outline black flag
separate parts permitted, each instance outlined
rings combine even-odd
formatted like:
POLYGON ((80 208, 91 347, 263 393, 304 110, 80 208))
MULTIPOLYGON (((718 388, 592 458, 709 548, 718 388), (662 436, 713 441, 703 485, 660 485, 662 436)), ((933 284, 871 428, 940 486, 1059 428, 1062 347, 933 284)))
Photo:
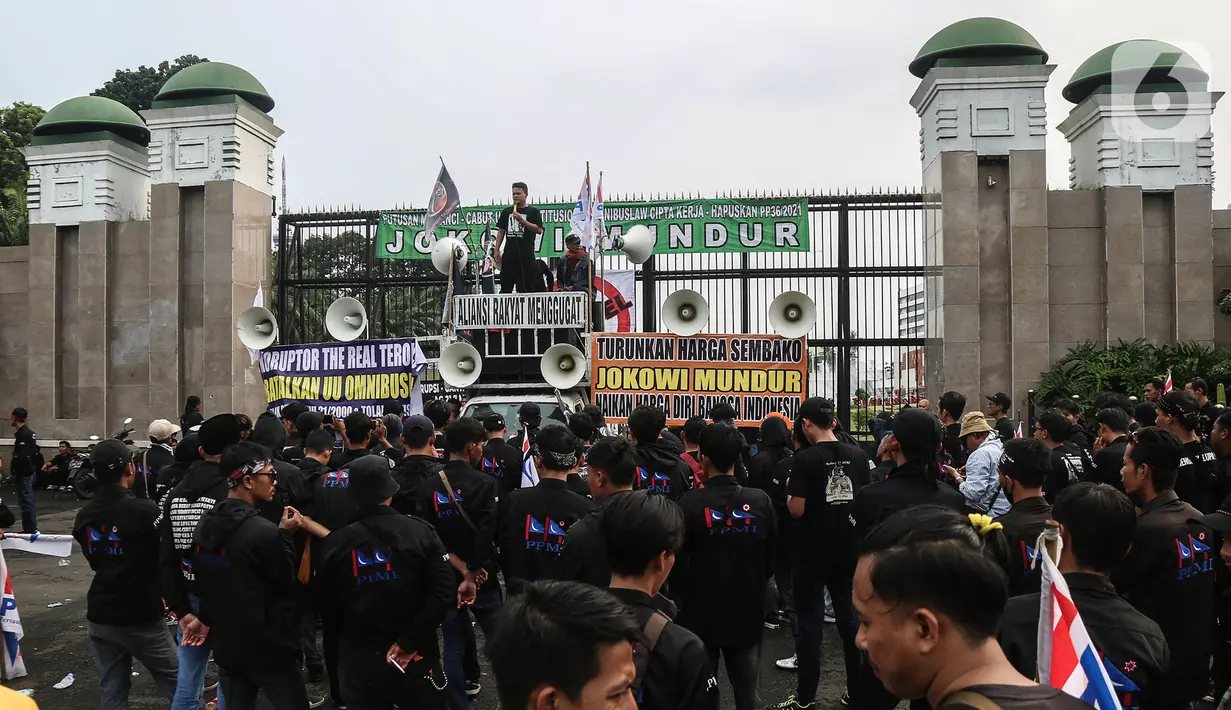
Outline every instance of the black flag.
POLYGON ((449 174, 442 158, 442 166, 427 206, 424 229, 428 236, 427 244, 435 244, 435 229, 445 221, 460 206, 460 197, 456 186, 449 174))

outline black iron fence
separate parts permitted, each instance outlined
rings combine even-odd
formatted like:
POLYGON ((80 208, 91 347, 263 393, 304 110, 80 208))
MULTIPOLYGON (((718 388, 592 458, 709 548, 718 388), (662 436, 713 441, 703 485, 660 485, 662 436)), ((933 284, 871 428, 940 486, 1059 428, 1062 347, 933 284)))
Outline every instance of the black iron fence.
MULTIPOLYGON (((809 335, 810 393, 835 399, 841 419, 854 431, 866 431, 868 420, 882 409, 894 410, 922 395, 924 371, 924 212, 929 206, 921 193, 809 195, 810 251, 656 255, 636 269, 638 330, 663 333, 660 308, 666 296, 681 288, 695 289, 709 300, 711 316, 705 332, 770 333, 768 309, 773 298, 787 289, 805 292, 817 303, 817 323, 809 335)), ((365 304, 370 319, 369 334, 373 338, 437 336, 446 281, 427 260, 375 259, 378 211, 342 211, 280 215, 275 259, 273 309, 279 320, 282 343, 324 342, 324 314, 333 299, 350 295, 365 304)), ((601 268, 607 271, 631 268, 623 256, 606 256, 601 268)))

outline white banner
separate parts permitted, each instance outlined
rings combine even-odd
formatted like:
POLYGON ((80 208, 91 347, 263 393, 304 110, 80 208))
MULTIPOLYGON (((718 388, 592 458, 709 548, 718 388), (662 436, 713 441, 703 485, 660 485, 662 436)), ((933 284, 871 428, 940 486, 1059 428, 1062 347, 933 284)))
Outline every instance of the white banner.
POLYGON ((3 596, 0 602, 0 628, 3 638, 3 678, 9 680, 26 676, 27 673, 19 647, 19 643, 24 634, 10 578, 2 551, 0 551, 0 580, 3 580, 3 596))
POLYGON ((605 332, 637 332, 637 317, 634 305, 636 291, 635 272, 631 270, 607 271, 601 279, 595 274, 595 283, 604 297, 605 332))
POLYGON ((73 536, 69 535, 27 534, 7 534, 4 539, 0 541, 0 549, 9 549, 57 557, 71 557, 72 551, 73 536))

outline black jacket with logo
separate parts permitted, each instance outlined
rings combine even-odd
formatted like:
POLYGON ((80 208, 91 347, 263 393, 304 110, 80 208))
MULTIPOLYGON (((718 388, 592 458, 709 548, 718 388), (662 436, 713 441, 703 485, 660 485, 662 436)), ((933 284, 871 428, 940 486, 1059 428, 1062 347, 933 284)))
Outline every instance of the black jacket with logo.
POLYGON ((420 487, 429 479, 438 479, 438 473, 445 465, 436 455, 411 454, 404 455, 392 472, 392 476, 399 486, 399 490, 393 497, 392 507, 403 514, 419 514, 418 504, 420 487))
MULTIPOLYGON (((1085 573, 1067 573, 1064 577, 1078 612, 1095 648, 1104 656, 1103 661, 1124 709, 1165 707, 1161 694, 1164 674, 1170 663, 1168 645, 1159 626, 1118 596, 1110 580, 1101 575, 1085 573)), ((1037 661, 1037 645, 1041 595, 1036 592, 1010 599, 1001 622, 999 641, 1009 661, 1026 677, 1035 677, 1037 661)))
POLYGON ((1113 486, 1123 492, 1123 482, 1121 473, 1125 453, 1130 442, 1130 437, 1126 435, 1117 438, 1111 443, 1106 445, 1094 455, 1093 460, 1094 469, 1083 481, 1102 483, 1113 486))
POLYGON ((426 479, 419 489, 418 508, 422 517, 434 526, 447 551, 463 559, 472 573, 487 565, 489 573, 495 571, 493 552, 498 517, 495 479, 476 470, 464 461, 449 461, 442 470, 452 487, 452 501, 439 475, 426 479), (457 504, 464 508, 475 528, 470 526, 457 509, 457 504))
POLYGON ((942 481, 928 481, 923 463, 908 462, 890 471, 886 479, 862 488, 856 497, 853 513, 857 541, 862 539, 876 525, 892 514, 908 508, 923 505, 939 505, 965 514, 965 498, 961 492, 942 481))
POLYGON ((39 449, 35 433, 28 426, 24 425, 14 431, 14 444, 10 464, 10 472, 17 477, 33 475, 37 469, 35 456, 39 449))
POLYGON ((1054 501, 1057 494, 1069 485, 1086 479, 1094 472, 1094 465, 1088 453, 1077 445, 1070 441, 1065 441, 1050 451, 1050 467, 1044 482, 1044 496, 1050 501, 1054 501))
POLYGON ((281 533, 276 525, 261 516, 255 506, 241 499, 228 498, 200 519, 194 537, 195 590, 201 600, 198 618, 210 628, 209 637, 216 662, 223 669, 241 671, 268 668, 298 667, 300 648, 297 607, 293 540, 281 533))
MULTIPOLYGON (((703 643, 693 632, 675 623, 668 623, 662 632, 649 658, 644 679, 639 679, 640 696, 636 698, 640 710, 716 710, 719 706, 719 694, 716 679, 703 643)), ((652 597, 639 590, 610 589, 612 594, 631 609, 639 625, 644 629, 651 616, 659 611, 671 616, 671 602, 660 596, 652 597)))
POLYGON ((500 521, 498 525, 498 537, 502 568, 511 592, 522 583, 554 578, 556 565, 568 531, 597 506, 592 501, 571 491, 565 481, 543 477, 536 486, 513 491, 500 502, 500 521))
POLYGON ((341 657, 346 663, 361 660, 383 663, 383 655, 395 641, 405 651, 419 652, 430 663, 440 659, 436 633, 448 610, 455 605, 457 583, 443 545, 433 528, 420 518, 400 514, 388 505, 360 508, 354 523, 332 533, 326 540, 317 578, 326 606, 339 616, 341 657))
POLYGON ((217 463, 197 460, 189 467, 182 480, 164 497, 159 521, 160 547, 159 564, 163 595, 168 607, 180 618, 192 611, 189 599, 190 586, 194 580, 194 534, 200 520, 228 495, 226 479, 217 463))
POLYGON ((634 452, 637 468, 633 489, 642 489, 666 495, 673 500, 678 501, 688 489, 689 468, 674 447, 660 439, 655 442, 637 445, 634 452))
POLYGON ((1201 513, 1177 497, 1174 491, 1168 489, 1142 507, 1132 545, 1127 556, 1113 571, 1112 580, 1121 596, 1160 627, 1170 649, 1171 664, 1162 682, 1163 698, 1168 706, 1201 698, 1206 693, 1214 635, 1214 580, 1219 548, 1216 535, 1197 520, 1201 513))
POLYGON ((299 467, 305 473, 308 480, 315 479, 315 484, 311 491, 313 518, 329 530, 337 530, 352 522, 357 509, 348 496, 349 471, 339 470, 331 464, 325 467, 313 459, 306 457, 300 460, 299 467))
POLYGON ((601 531, 601 517, 604 507, 617 497, 630 491, 617 491, 598 503, 598 507, 576 523, 567 532, 565 543, 556 564, 555 578, 567 581, 576 581, 588 583, 594 586, 605 588, 609 586, 611 577, 610 566, 607 559, 605 539, 601 531))
POLYGON ((1183 444, 1183 452, 1174 488, 1176 495, 1183 501, 1191 505, 1203 513, 1213 512, 1222 499, 1217 494, 1222 490, 1220 468, 1216 456, 1209 447, 1199 441, 1194 441, 1183 444))
POLYGON ((857 493, 869 484, 870 470, 868 459, 859 447, 838 441, 813 444, 796 452, 787 484, 787 497, 804 499, 804 514, 796 519, 796 542, 794 564, 796 570, 847 578, 853 576, 856 560, 856 541, 852 515, 857 493))
POLYGON ((93 623, 117 626, 135 626, 160 622, 164 612, 158 566, 160 543, 157 522, 159 515, 158 505, 149 500, 135 497, 130 490, 116 485, 101 485, 95 498, 86 503, 76 515, 73 526, 73 536, 77 541, 94 574, 87 596, 87 619, 93 623))
POLYGON ((686 530, 685 544, 672 574, 672 594, 681 601, 682 612, 679 623, 697 634, 708 647, 745 648, 760 644, 763 630, 765 590, 773 573, 777 523, 772 501, 761 489, 741 487, 731 475, 708 478, 703 488, 690 491, 679 502, 685 514, 686 530))
POLYGON ((487 440, 483 448, 483 457, 481 467, 481 471, 497 480, 499 495, 502 499, 512 491, 520 487, 522 460, 522 454, 520 449, 515 448, 502 438, 496 437, 487 440))
POLYGON ((1015 502, 1008 512, 996 519, 1003 527, 1004 534, 1009 543, 1010 553, 1010 564, 1015 570, 1015 576, 1009 579, 1009 596, 1013 596, 1038 591, 1041 584, 1040 572, 1032 563, 1038 537, 1043 531, 1045 522, 1050 518, 1051 506, 1044 497, 1030 497, 1015 502))

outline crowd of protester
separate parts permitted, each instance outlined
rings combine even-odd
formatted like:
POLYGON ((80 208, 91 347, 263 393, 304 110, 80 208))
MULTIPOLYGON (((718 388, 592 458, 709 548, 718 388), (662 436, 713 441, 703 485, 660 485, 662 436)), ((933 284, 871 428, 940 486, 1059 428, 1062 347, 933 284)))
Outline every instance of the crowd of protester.
MULTIPOLYGON (((764 630, 790 624, 796 653, 774 665, 797 675, 795 693, 771 706, 791 710, 818 707, 824 629, 832 624, 843 654, 825 664, 847 707, 889 709, 905 698, 913 708, 1083 708, 1085 701, 1036 682, 1040 580, 1035 548, 1048 520, 1060 524, 1060 569, 1123 707, 1175 709, 1221 698, 1231 684, 1231 602, 1223 560, 1231 555, 1231 470, 1231 417, 1209 401, 1203 380, 1166 393, 1159 382, 1147 383, 1145 403, 1112 393, 1100 397, 1090 421, 1072 399, 1058 401, 1024 425, 1010 419, 1011 401, 1004 393, 987 397, 987 411, 966 411, 966 397, 955 392, 878 419, 875 442, 859 442, 842 428, 834 402, 809 397, 793 422, 773 414, 747 436, 734 426, 735 412, 726 404, 671 431, 661 410, 643 405, 629 415, 625 436, 600 436, 607 422, 595 406, 569 415, 568 426, 544 425, 537 404, 522 405, 513 442, 503 416, 459 417, 458 406, 438 399, 408 417, 396 401, 376 420, 356 411, 339 421, 296 403, 251 419, 241 414, 204 415, 191 397, 179 422, 151 422, 148 450, 107 439, 94 447, 88 461, 101 489, 77 514, 73 532, 94 573, 87 601, 88 635, 98 662, 102 708, 127 708, 132 660, 142 663, 174 710, 199 710, 217 682, 216 707, 246 710, 262 691, 277 708, 463 708, 482 690, 479 655, 487 655, 502 708, 718 708, 718 664, 724 664, 737 710, 761 709, 761 653, 764 630), (327 685, 328 699, 308 692, 327 685)), ((15 410, 13 474, 25 478, 41 467, 25 410, 15 410)), ((33 498, 19 482, 23 532, 37 530, 33 498)))

